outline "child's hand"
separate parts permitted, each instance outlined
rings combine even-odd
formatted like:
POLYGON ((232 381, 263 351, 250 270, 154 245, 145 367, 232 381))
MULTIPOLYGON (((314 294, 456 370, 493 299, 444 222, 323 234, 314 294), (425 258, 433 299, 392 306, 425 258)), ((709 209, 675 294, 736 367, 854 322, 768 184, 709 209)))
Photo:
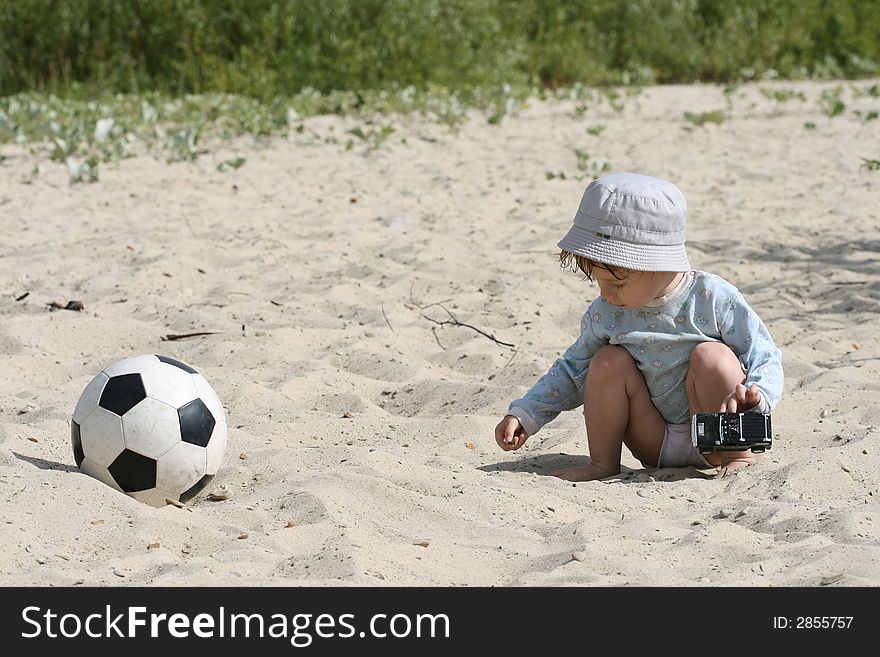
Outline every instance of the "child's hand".
POLYGON ((517 418, 511 415, 506 415, 495 428, 495 439, 499 446, 505 451, 517 450, 524 444, 528 437, 528 435, 517 418))
POLYGON ((750 408, 758 405, 761 401, 761 394, 759 389, 756 384, 752 384, 747 390, 743 384, 738 384, 735 390, 723 400, 720 406, 719 412, 723 413, 727 412, 730 413, 743 412, 750 408))

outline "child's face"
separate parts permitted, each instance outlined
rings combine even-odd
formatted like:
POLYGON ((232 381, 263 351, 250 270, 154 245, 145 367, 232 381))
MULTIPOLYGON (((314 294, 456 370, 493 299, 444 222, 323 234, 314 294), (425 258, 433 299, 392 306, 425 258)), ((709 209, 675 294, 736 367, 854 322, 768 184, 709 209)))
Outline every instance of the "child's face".
POLYGON ((675 272, 642 272, 627 270, 618 272, 619 279, 607 271, 594 268, 592 275, 599 286, 601 297, 613 305, 623 308, 636 308, 642 306, 665 293, 677 276, 675 272))

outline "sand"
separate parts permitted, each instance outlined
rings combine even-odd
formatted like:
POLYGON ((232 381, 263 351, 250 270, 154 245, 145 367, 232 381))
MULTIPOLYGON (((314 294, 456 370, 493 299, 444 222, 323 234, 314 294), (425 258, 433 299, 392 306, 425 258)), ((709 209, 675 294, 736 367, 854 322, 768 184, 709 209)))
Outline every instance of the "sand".
POLYGON ((880 584, 880 345, 879 172, 865 169, 861 158, 880 159, 880 123, 853 114, 880 108, 880 99, 852 94, 876 81, 748 84, 727 97, 718 85, 648 87, 617 110, 598 102, 579 113, 576 100, 536 100, 495 126, 475 112, 457 131, 424 117, 308 118, 291 135, 214 144, 195 162, 170 164, 147 153, 100 169, 100 182, 69 186, 65 167, 12 145, 1 145, 0 329, 0 585, 139 585, 516 586, 520 585, 827 586, 880 584), (690 202, 689 253, 693 265, 730 279, 763 318, 784 355, 786 390, 773 418, 777 441, 755 466, 725 478, 691 468, 646 471, 625 449, 620 477, 573 485, 543 474, 586 459, 582 413, 565 412, 515 453, 502 452, 492 439, 495 423, 576 336, 580 318, 597 289, 554 263, 555 244, 567 228, 591 172, 578 171, 575 147, 618 170, 639 172, 676 181, 690 202), (202 371, 225 404, 230 441, 219 475, 187 508, 146 506, 77 471, 70 446, 69 421, 78 397, 93 375, 117 359, 146 352, 172 356, 202 371), (346 146, 348 128, 395 127, 381 147, 346 146), (841 84, 847 111, 831 119, 820 111, 820 93, 841 84), (683 112, 725 111, 724 123, 693 126, 683 112), (759 90, 802 90, 807 100, 773 101, 759 90), (237 154, 247 159, 239 170, 219 172, 216 165, 237 154), (48 310, 47 303, 82 300, 84 311, 48 310), (217 333, 187 340, 163 341, 164 335, 200 331, 217 333), (225 502, 206 498, 225 490, 225 502))

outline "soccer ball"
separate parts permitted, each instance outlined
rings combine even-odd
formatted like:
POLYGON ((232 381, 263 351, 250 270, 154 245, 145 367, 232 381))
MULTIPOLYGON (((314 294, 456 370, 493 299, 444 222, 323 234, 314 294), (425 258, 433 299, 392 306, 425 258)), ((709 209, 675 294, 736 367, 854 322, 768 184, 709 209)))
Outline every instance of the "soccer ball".
POLYGON ((220 468, 227 441, 227 427, 223 407, 216 393, 203 376, 184 363, 165 356, 143 355, 123 359, 108 366, 86 386, 74 410, 71 425, 72 444, 75 461, 81 471, 132 497, 153 506, 162 506, 171 501, 188 502, 207 485, 220 468))

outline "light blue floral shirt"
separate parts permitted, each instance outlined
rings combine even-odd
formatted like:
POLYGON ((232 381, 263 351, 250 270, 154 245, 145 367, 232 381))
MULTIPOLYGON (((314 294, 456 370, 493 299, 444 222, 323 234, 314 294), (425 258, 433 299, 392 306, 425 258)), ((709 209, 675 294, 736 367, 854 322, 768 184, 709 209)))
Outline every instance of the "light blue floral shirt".
POLYGON ((645 378, 653 403, 668 423, 688 423, 690 416, 685 382, 692 349, 701 342, 722 342, 728 345, 738 357, 746 376, 745 387, 756 384, 763 395, 760 411, 770 412, 780 399, 784 380, 780 352, 764 324, 735 287, 716 275, 701 271, 693 271, 686 274, 683 282, 665 299, 663 305, 624 309, 599 298, 592 303, 582 319, 580 336, 523 397, 511 403, 508 413, 517 417, 530 436, 562 411, 577 408, 583 404, 585 381, 591 358, 605 345, 619 345, 627 349, 645 378))

